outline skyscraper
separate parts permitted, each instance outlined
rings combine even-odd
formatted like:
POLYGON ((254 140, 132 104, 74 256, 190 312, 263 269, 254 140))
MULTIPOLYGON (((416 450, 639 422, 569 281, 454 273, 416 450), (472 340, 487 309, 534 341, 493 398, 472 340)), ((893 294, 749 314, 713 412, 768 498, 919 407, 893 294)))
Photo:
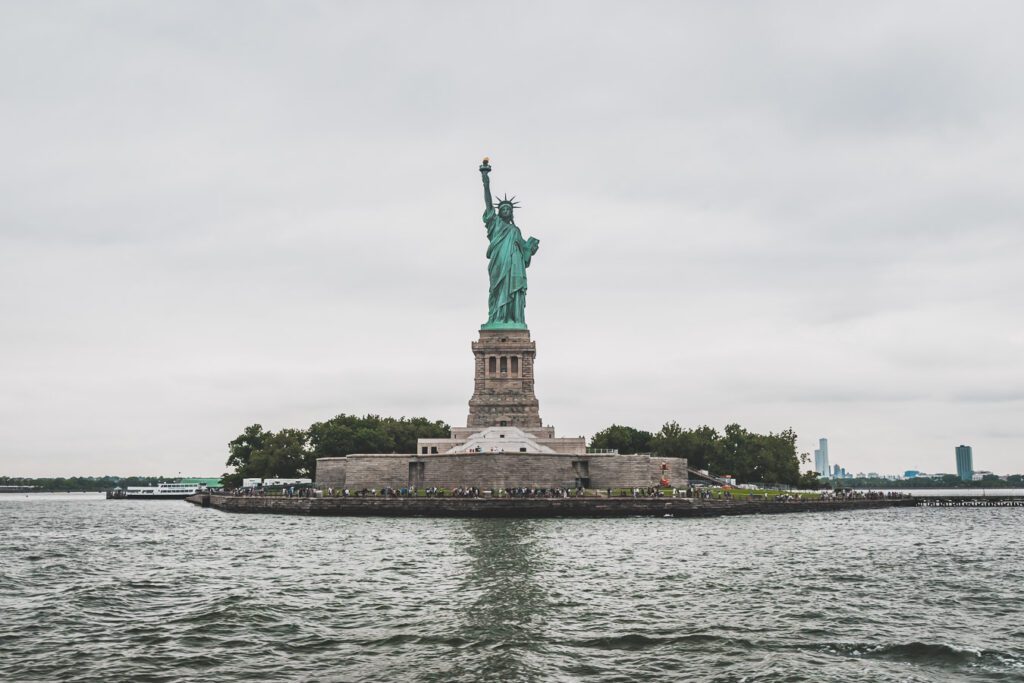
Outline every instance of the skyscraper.
POLYGON ((814 451, 815 461, 815 468, 819 475, 827 478, 830 474, 828 451, 828 442, 827 438, 819 438, 819 448, 814 451))
POLYGON ((964 481, 972 481, 973 473, 973 458, 972 447, 960 444, 955 450, 956 458, 957 476, 964 481))

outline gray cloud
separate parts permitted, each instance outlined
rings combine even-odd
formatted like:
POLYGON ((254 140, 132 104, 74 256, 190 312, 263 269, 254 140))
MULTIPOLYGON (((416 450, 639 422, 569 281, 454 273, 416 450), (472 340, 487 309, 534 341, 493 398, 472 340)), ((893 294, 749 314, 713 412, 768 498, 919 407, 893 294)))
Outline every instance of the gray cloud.
POLYGON ((528 319, 538 346, 538 390, 543 417, 568 434, 589 434, 614 421, 655 429, 665 421, 798 431, 802 450, 829 435, 836 460, 855 470, 952 470, 954 445, 972 443, 978 468, 1020 472, 1023 439, 1014 432, 1024 378, 1024 235, 1018 173, 1024 95, 1013 84, 1024 54, 1016 34, 1024 12, 1013 2, 968 9, 957 3, 765 4, 523 4, 500 10, 475 4, 178 3, 163 5, 7 3, 0 12, 0 193, 0 471, 13 474, 222 471, 225 443, 248 423, 298 427, 343 411, 428 415, 461 424, 472 386, 468 344, 485 314, 486 282, 477 163, 485 153, 494 158, 496 190, 521 196, 520 225, 543 242, 531 274, 528 319))

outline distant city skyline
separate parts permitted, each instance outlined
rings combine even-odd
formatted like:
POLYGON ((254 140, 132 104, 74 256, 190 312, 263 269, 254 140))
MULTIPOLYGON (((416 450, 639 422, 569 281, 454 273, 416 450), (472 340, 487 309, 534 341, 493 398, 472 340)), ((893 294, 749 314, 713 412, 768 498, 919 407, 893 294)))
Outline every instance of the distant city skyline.
POLYGON ((530 271, 525 317, 537 346, 536 393, 544 419, 564 435, 590 435, 614 423, 655 431, 672 419, 687 427, 736 423, 759 434, 794 429, 798 452, 810 454, 827 434, 831 459, 854 471, 950 471, 952 446, 970 443, 985 471, 1014 472, 1024 460, 1024 316, 1019 315, 1024 273, 1019 159, 1024 155, 1024 90, 1012 87, 1024 58, 1024 4, 970 12, 922 3, 836 5, 563 3, 518 6, 500 21, 519 49, 496 49, 480 35, 480 4, 276 4, 183 3, 3 3, 0 36, 10 58, 0 61, 4 198, 0 210, 0 475, 221 474, 229 441, 255 422, 268 429, 303 428, 341 413, 422 416, 464 426, 474 377, 469 345, 488 314, 479 161, 490 156, 496 193, 518 195, 517 223, 541 245, 530 271))

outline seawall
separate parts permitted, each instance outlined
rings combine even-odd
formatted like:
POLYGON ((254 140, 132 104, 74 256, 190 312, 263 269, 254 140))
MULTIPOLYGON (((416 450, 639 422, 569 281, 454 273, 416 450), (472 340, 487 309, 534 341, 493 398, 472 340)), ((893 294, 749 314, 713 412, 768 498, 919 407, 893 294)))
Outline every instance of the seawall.
POLYGON ((415 498, 346 497, 300 498, 196 494, 186 500, 195 504, 228 512, 244 513, 343 516, 436 517, 504 517, 509 518, 667 516, 680 517, 707 517, 750 514, 775 514, 876 509, 894 507, 913 507, 916 503, 911 499, 815 501, 727 501, 680 498, 493 498, 415 498))

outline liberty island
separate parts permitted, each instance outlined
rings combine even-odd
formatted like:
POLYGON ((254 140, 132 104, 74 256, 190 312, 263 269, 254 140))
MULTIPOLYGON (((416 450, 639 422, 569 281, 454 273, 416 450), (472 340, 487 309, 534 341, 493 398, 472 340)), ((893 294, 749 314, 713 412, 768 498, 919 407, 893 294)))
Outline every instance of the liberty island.
POLYGON ((479 168, 483 186, 488 284, 487 317, 472 344, 474 383, 465 427, 453 427, 447 437, 418 438, 414 453, 349 453, 316 458, 315 485, 309 494, 296 498, 199 494, 191 502, 228 511, 336 515, 459 516, 613 516, 646 515, 708 516, 728 514, 768 513, 912 505, 913 501, 888 498, 772 501, 763 496, 745 498, 741 504, 730 495, 713 500, 694 495, 689 476, 700 476, 683 457, 658 457, 650 453, 622 454, 615 450, 588 449, 584 437, 557 437, 553 427, 542 422, 535 386, 536 343, 525 320, 528 272, 541 242, 535 237, 525 238, 516 220, 517 198, 491 195, 491 161, 485 157, 479 168))

